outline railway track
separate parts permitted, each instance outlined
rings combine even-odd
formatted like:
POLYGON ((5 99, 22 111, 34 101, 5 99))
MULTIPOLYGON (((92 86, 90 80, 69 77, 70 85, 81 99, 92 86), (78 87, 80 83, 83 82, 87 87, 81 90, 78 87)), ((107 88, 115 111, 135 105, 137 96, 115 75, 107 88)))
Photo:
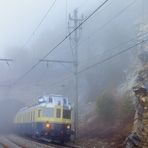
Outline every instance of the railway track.
POLYGON ((50 143, 52 142, 48 143, 50 142, 40 141, 40 143, 43 143, 47 145, 52 146, 55 148, 82 148, 79 146, 77 146, 73 144, 63 144, 63 145, 56 143, 50 143))
POLYGON ((43 140, 39 139, 31 138, 27 137, 23 137, 23 138, 28 139, 35 142, 46 145, 46 146, 50 146, 56 148, 82 148, 79 146, 77 146, 72 143, 64 144, 63 145, 56 143, 43 140))
POLYGON ((82 148, 79 146, 77 146, 71 143, 66 144, 62 145, 55 143, 49 143, 49 142, 37 139, 30 138, 26 137, 20 137, 16 135, 10 135, 6 137, 3 138, 7 139, 8 142, 12 144, 12 142, 14 146, 9 145, 11 144, 8 145, 5 139, 5 141, 3 140, 4 139, 0 140, 0 144, 2 145, 2 148, 82 148), (2 141, 4 142, 2 143, 1 141, 2 141))
POLYGON ((22 145, 9 139, 8 137, 4 136, 0 136, 0 146, 3 148, 27 148, 22 145))

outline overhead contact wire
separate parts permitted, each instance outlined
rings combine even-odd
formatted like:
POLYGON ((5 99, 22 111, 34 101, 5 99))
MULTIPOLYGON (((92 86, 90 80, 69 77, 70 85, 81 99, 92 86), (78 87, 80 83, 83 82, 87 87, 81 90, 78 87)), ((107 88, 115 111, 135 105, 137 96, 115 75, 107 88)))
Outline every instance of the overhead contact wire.
MULTIPOLYGON (((73 30, 63 39, 54 47, 44 56, 40 59, 44 60, 48 55, 49 57, 49 53, 50 54, 58 47, 72 34, 80 27, 88 20, 98 11, 110 0, 105 0, 102 4, 97 7, 89 16, 85 19, 73 30)), ((33 69, 39 65, 40 61, 39 61, 35 64, 26 72, 17 80, 13 83, 13 85, 17 83, 19 81, 23 79, 25 79, 23 78, 27 76, 25 75, 28 75, 33 69)))

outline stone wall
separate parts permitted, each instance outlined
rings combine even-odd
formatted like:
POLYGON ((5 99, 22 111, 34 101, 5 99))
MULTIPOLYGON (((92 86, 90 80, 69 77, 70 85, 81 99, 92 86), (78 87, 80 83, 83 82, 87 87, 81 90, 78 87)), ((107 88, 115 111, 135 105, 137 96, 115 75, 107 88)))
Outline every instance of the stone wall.
POLYGON ((132 133, 128 136, 125 142, 125 147, 128 148, 148 148, 148 54, 144 54, 142 53, 139 57, 140 61, 141 59, 142 66, 143 68, 138 72, 137 79, 133 88, 134 95, 135 95, 134 99, 135 103, 135 116, 134 120, 133 129, 132 133))

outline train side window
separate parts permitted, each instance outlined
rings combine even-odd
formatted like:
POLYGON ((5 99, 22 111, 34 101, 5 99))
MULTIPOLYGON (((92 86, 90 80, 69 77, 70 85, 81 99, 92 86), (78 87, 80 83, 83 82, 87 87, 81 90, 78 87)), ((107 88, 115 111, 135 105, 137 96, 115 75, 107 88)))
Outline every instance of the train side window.
POLYGON ((31 115, 31 111, 30 113, 30 123, 32 118, 31 115))
POLYGON ((24 122, 24 113, 22 116, 22 122, 24 122))
POLYGON ((71 119, 71 111, 69 110, 65 110, 64 108, 63 113, 63 118, 67 119, 71 119))
POLYGON ((25 114, 25 123, 26 121, 26 112, 25 114))
POLYGON ((31 123, 33 120, 33 112, 31 110, 31 123))
POLYGON ((35 111, 33 111, 33 122, 35 119, 35 111))
POLYGON ((27 112, 27 122, 29 122, 29 114, 27 112))
POLYGON ((26 123, 27 121, 27 112, 26 114, 26 123))
POLYGON ((61 109, 56 109, 56 118, 61 118, 61 109))
POLYGON ((38 117, 41 117, 41 110, 38 110, 38 117))
POLYGON ((33 120, 33 112, 31 110, 31 123, 33 120))
POLYGON ((35 118, 36 120, 37 114, 36 109, 34 113, 35 113, 35 118))
POLYGON ((30 123, 32 119, 32 115, 30 111, 30 123))
POLYGON ((29 112, 29 122, 31 122, 31 112, 29 112))
POLYGON ((28 112, 28 122, 30 122, 30 112, 28 112))

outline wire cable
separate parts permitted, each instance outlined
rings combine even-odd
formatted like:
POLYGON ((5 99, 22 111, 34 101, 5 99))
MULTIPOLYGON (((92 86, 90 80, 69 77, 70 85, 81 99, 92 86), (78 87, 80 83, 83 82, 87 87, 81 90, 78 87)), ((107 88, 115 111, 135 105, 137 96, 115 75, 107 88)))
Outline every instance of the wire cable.
POLYGON ((143 44, 143 43, 148 41, 148 39, 144 40, 135 44, 134 45, 127 48, 123 50, 112 55, 108 57, 103 60, 89 66, 79 71, 78 74, 82 73, 94 67, 102 64, 120 55, 128 51, 141 44, 143 44))
MULTIPOLYGON (((109 61, 118 56, 119 56, 124 53, 128 51, 133 49, 135 47, 148 41, 148 38, 131 46, 127 48, 122 50, 122 51, 116 53, 100 61, 85 68, 84 68, 78 72, 79 76, 80 74, 87 71, 88 70, 97 66, 105 63, 109 61)), ((68 75, 70 76, 67 76, 61 80, 58 81, 54 83, 49 84, 48 87, 52 87, 58 85, 60 84, 58 83, 69 80, 73 78, 73 75, 68 75)))
MULTIPOLYGON (((66 36, 55 46, 45 55, 41 58, 43 60, 57 48, 72 34, 79 28, 87 21, 98 11, 110 0, 105 0, 102 4, 97 7, 88 17, 85 18, 87 19, 85 19, 74 29, 66 36)), ((26 76, 27 75, 36 67, 40 64, 41 61, 40 60, 36 62, 38 63, 36 63, 27 71, 17 80, 11 85, 17 84, 20 80, 21 80, 25 78, 26 76)))
MULTIPOLYGON (((136 41, 137 43, 137 38, 141 37, 145 37, 143 36, 148 35, 148 32, 146 32, 144 33, 139 35, 134 38, 132 38, 129 40, 122 42, 109 50, 110 51, 112 51, 119 48, 124 45, 128 44, 128 43, 136 41)), ((93 59, 102 55, 103 54, 98 54, 94 56, 86 59, 85 60, 81 60, 80 63, 82 63, 91 59, 93 59)), ((104 55, 107 51, 108 54, 108 50, 104 51, 103 53, 104 55)))
POLYGON ((26 41, 23 45, 22 48, 24 48, 30 41, 34 35, 40 27, 50 12, 54 6, 57 0, 54 0, 54 2, 52 4, 46 12, 38 24, 34 29, 26 41))
POLYGON ((106 27, 108 25, 114 20, 120 16, 121 15, 134 4, 137 0, 135 0, 133 1, 125 7, 111 18, 105 23, 99 27, 94 31, 86 38, 79 43, 78 46, 79 46, 84 42, 85 42, 89 39, 95 37, 94 34, 98 33, 100 31, 106 27))
MULTIPOLYGON (((113 20, 117 18, 121 15, 128 9, 132 6, 134 5, 137 0, 135 0, 130 3, 120 11, 116 14, 110 19, 105 23, 97 29, 91 33, 91 38, 90 35, 85 39, 81 41, 78 45, 78 46, 82 44, 84 42, 93 37, 94 37, 94 34, 98 33, 100 31, 113 21, 113 20)), ((134 41, 134 38, 132 39, 122 43, 120 44, 124 44, 129 42, 134 41)), ((74 46, 73 48, 70 41, 70 47, 73 52, 74 46)), ((117 48, 118 47, 113 47, 113 49, 117 48)), ((96 57, 99 55, 95 56, 96 57)), ((146 34, 145 32, 144 34, 146 34)), ((120 46, 119 44, 118 46, 120 46)))

